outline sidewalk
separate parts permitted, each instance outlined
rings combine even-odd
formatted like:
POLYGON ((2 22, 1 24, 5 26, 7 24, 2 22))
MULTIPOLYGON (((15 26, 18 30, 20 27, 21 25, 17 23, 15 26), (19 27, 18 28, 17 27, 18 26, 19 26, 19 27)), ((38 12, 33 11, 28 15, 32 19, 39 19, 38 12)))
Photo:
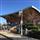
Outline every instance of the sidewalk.
POLYGON ((12 33, 7 31, 0 31, 0 34, 2 34, 6 36, 6 37, 10 37, 7 39, 11 39, 12 38, 14 40, 37 40, 39 39, 32 38, 25 36, 27 37, 23 36, 20 36, 22 35, 12 33))
POLYGON ((14 37, 18 38, 16 37, 21 38, 21 35, 12 33, 7 31, 0 31, 0 34, 2 34, 8 37, 13 37, 16 38, 14 37))

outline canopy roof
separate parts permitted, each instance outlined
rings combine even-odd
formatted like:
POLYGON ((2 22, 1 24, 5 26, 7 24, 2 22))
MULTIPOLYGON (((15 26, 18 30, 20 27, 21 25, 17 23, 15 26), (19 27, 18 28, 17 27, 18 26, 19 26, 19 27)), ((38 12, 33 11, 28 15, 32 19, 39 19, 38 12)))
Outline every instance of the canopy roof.
MULTIPOLYGON (((19 17, 19 11, 17 12, 6 15, 0 16, 6 19, 6 20, 10 22, 17 22, 20 21, 20 17, 19 17)), ((29 12, 31 14, 33 11, 36 11, 36 13, 40 15, 39 13, 40 13, 37 9, 38 9, 32 6, 33 7, 26 8, 22 10, 23 11, 23 13, 25 15, 25 13, 24 13, 25 11, 31 11, 29 12), (32 11, 31 9, 33 9, 32 11)), ((27 15, 26 16, 24 16, 24 20, 26 18, 27 15)), ((26 13, 27 14, 27 13, 26 13)))
POLYGON ((11 22, 15 22, 18 17, 18 12, 14 13, 13 13, 6 15, 0 16, 6 19, 7 21, 11 22))

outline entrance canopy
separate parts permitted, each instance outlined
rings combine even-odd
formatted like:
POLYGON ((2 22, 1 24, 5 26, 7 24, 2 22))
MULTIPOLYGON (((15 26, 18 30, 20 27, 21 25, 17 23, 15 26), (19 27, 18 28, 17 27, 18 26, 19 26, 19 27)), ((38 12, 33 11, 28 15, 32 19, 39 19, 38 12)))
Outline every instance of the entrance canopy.
MULTIPOLYGON (((40 13, 37 8, 32 6, 32 7, 27 8, 21 11, 23 11, 22 15, 23 13, 23 21, 24 23, 28 20, 33 22, 35 19, 37 22, 38 18, 40 21, 40 13)), ((6 15, 0 16, 6 19, 8 21, 6 22, 10 24, 11 22, 13 24, 14 23, 19 24, 21 19, 22 14, 20 17, 19 15, 19 11, 17 12, 6 15)))
POLYGON ((4 18, 5 18, 8 24, 13 24, 11 25, 15 24, 19 24, 20 19, 19 14, 19 12, 14 12, 16 13, 12 13, 7 15, 0 16, 4 18))
POLYGON ((18 20, 16 20, 18 17, 18 11, 17 13, 13 13, 6 15, 0 16, 6 19, 7 21, 12 22, 16 22, 18 20), (16 18, 16 19, 15 20, 15 18, 16 18))

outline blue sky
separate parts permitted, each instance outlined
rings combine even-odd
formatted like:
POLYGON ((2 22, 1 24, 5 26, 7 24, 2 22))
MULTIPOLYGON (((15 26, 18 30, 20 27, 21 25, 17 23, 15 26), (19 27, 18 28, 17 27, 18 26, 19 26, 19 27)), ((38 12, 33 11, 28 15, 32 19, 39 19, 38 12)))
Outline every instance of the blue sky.
MULTIPOLYGON (((0 15, 4 15, 12 13, 18 11, 27 7, 29 7, 33 5, 39 9, 40 9, 40 5, 38 4, 40 4, 40 0, 0 0, 0 15)), ((2 18, 0 18, 0 23, 4 22, 4 19, 2 18)))

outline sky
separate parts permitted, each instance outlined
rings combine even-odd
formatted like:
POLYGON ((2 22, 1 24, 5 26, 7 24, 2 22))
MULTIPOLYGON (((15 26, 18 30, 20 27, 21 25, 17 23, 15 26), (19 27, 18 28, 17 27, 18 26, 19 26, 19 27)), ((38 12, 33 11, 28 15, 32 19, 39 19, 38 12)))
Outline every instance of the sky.
MULTIPOLYGON (((18 11, 28 7, 32 6, 32 5, 36 7, 40 10, 40 6, 39 3, 40 5, 40 0, 0 0, 0 15, 5 15, 18 11)), ((6 23, 5 19, 0 17, 0 23, 4 23, 5 22, 6 23)))

